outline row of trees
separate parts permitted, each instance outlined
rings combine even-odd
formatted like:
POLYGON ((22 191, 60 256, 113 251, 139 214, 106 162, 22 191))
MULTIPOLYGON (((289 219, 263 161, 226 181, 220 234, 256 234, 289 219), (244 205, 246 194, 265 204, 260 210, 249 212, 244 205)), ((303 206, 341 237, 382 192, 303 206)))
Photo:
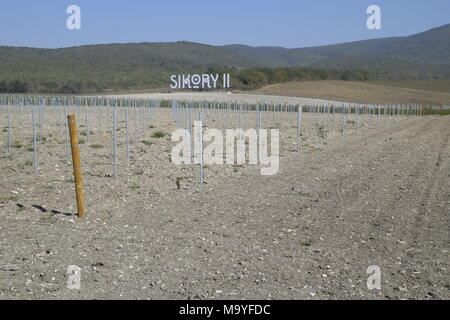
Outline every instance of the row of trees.
POLYGON ((57 93, 74 94, 78 94, 84 92, 84 85, 82 81, 76 82, 70 82, 58 83, 51 81, 35 84, 37 83, 30 83, 24 80, 14 80, 10 81, 0 81, 0 93, 25 93, 29 92, 42 93, 57 93))
POLYGON ((19 80, 14 80, 10 81, 0 81, 0 93, 24 93, 28 92, 29 88, 27 82, 19 80))
MULTIPOLYGON (((52 80, 39 80, 41 77, 27 80, 13 80, 0 82, 0 93, 24 93, 28 92, 43 93, 52 93, 73 94, 102 92, 107 89, 117 90, 124 89, 131 89, 155 87, 165 87, 168 83, 168 75, 155 72, 140 72, 131 73, 115 72, 111 72, 104 76, 98 81, 80 73, 78 77, 71 80, 65 80, 64 77, 58 77, 54 76, 52 80)), ((224 68, 209 68, 204 72, 209 73, 230 73, 232 88, 246 90, 255 89, 265 85, 292 81, 315 80, 336 80, 363 81, 373 79, 375 76, 372 72, 361 70, 350 71, 326 70, 302 67, 270 68, 263 68, 239 69, 223 67, 224 68)), ((43 74, 41 78, 45 79, 47 77, 43 74)))
POLYGON ((292 81, 325 80, 365 81, 370 80, 375 78, 375 73, 370 71, 360 70, 348 71, 350 70, 327 70, 303 67, 286 67, 284 68, 256 68, 240 70, 225 68, 216 69, 210 68, 207 72, 214 73, 231 73, 232 87, 246 90, 258 88, 265 85, 292 81))
POLYGON ((71 72, 65 71, 60 71, 54 70, 44 72, 32 70, 26 73, 0 72, 0 81, 1 85, 0 92, 19 93, 29 92, 36 93, 64 94, 99 93, 112 90, 115 91, 120 90, 153 88, 159 88, 168 86, 170 73, 157 70, 140 70, 132 71, 110 70, 102 72, 91 72, 84 70, 79 70, 71 72))

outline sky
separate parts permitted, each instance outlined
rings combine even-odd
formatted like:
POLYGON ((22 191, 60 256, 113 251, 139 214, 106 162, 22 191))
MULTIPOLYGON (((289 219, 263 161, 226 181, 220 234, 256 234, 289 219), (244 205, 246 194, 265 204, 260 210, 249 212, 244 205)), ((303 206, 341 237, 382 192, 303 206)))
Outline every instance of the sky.
POLYGON ((191 41, 213 45, 236 44, 244 44, 254 46, 280 46, 289 48, 313 46, 384 37, 412 35, 450 22, 450 0, 271 0, 190 0, 126 0, 1 0, 0 5, 0 45, 54 48, 103 43, 191 41), (81 10, 81 30, 69 30, 66 25, 66 21, 69 16, 66 12, 69 5, 78 5, 81 10), (366 12, 369 5, 378 5, 381 9, 381 30, 371 30, 367 28, 366 21, 369 16, 366 12))

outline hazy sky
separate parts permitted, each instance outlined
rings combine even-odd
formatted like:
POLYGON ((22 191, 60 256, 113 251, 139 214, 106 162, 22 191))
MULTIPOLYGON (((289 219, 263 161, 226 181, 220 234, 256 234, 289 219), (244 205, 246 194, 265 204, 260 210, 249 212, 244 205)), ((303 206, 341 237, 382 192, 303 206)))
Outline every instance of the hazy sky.
POLYGON ((404 36, 424 31, 450 22, 450 0, 271 0, 190 0, 126 0, 0 0, 0 45, 25 46, 54 48, 98 43, 179 41, 183 40, 217 45, 238 43, 255 46, 262 45, 293 47, 303 47, 390 36, 404 36), (366 8, 373 4, 380 5, 382 16, 382 30, 368 30, 366 26, 366 8), (74 4, 81 8, 81 30, 70 30, 66 29, 67 7, 74 4))

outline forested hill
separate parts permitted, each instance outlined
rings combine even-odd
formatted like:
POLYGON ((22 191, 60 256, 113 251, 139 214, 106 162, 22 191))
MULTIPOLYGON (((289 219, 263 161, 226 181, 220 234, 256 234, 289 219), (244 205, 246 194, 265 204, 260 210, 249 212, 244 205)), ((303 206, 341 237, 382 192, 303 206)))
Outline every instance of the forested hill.
POLYGON ((76 91, 133 88, 143 88, 163 86, 167 85, 170 74, 180 72, 195 72, 204 71, 210 68, 226 67, 242 69, 256 66, 256 63, 218 47, 188 42, 177 42, 173 43, 139 43, 94 45, 57 49, 43 49, 19 47, 0 47, 0 81, 10 81, 19 80, 24 82, 35 91, 76 91))
POLYGON ((381 77, 396 78, 450 77, 450 24, 444 25, 412 36, 375 39, 332 45, 304 48, 287 49, 279 47, 253 47, 242 45, 233 45, 223 46, 226 50, 244 57, 250 58, 259 64, 271 67, 304 66, 311 66, 328 69, 346 69, 351 70, 363 68, 374 71, 381 77))
POLYGON ((138 43, 93 45, 56 49, 44 49, 21 47, 0 47, 0 92, 50 92, 73 93, 136 88, 167 87, 169 76, 173 73, 199 73, 207 71, 231 71, 235 86, 251 87, 279 81, 322 79, 366 80, 370 78, 385 79, 409 79, 450 78, 450 23, 441 27, 407 37, 387 38, 307 48, 289 49, 278 47, 253 47, 242 45, 214 46, 188 42, 160 43, 138 43))

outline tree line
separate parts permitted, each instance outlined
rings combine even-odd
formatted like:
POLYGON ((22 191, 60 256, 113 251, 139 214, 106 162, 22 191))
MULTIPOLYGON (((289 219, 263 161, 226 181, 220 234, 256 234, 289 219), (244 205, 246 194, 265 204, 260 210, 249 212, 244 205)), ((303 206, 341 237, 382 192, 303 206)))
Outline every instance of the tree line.
POLYGON ((376 77, 375 72, 363 70, 327 70, 305 67, 292 67, 274 68, 260 67, 241 70, 230 68, 209 69, 208 72, 227 73, 231 73, 231 80, 233 88, 247 90, 256 89, 266 85, 286 82, 297 81, 326 80, 362 81, 372 80, 376 77))
POLYGON ((27 82, 19 80, 14 80, 10 81, 0 81, 0 93, 24 93, 28 92, 29 88, 27 82))
MULTIPOLYGON (((121 72, 111 72, 96 79, 80 73, 77 79, 73 77, 69 80, 59 77, 54 76, 49 79, 47 75, 41 75, 28 79, 24 79, 4 80, 0 81, 0 93, 39 93, 62 94, 102 93, 106 90, 124 90, 135 89, 168 87, 169 81, 169 77, 167 73, 155 72, 148 71, 132 72, 125 74, 121 72)), ((273 68, 262 67, 245 69, 241 69, 225 67, 211 67, 201 72, 212 73, 230 73, 231 77, 231 85, 233 89, 249 90, 256 89, 265 85, 293 81, 320 80, 332 80, 363 81, 370 80, 375 78, 375 74, 371 71, 359 70, 327 70, 305 67, 295 67, 273 68)))

